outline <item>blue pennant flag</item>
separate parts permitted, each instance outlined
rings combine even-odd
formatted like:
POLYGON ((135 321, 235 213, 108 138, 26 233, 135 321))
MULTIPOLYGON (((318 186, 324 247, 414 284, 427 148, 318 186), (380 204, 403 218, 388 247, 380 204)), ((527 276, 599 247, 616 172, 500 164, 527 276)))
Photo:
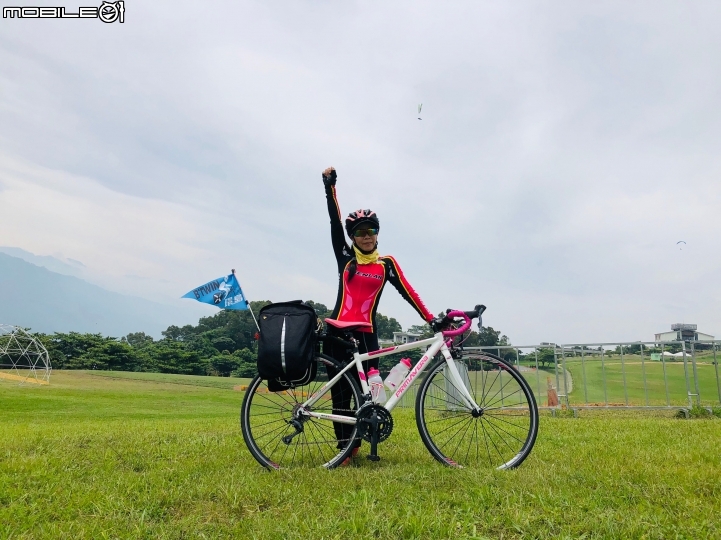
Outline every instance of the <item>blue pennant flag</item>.
POLYGON ((245 310, 249 309, 248 303, 234 273, 227 276, 218 278, 196 288, 186 294, 181 298, 187 298, 194 299, 200 302, 214 305, 222 309, 237 310, 245 310))

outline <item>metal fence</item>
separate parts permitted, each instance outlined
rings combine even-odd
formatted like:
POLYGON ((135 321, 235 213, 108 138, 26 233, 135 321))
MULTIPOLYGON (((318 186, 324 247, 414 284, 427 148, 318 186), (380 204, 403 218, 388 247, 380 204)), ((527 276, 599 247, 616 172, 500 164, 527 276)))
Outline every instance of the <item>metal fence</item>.
MULTIPOLYGON (((721 406, 721 380, 719 369, 721 358, 721 340, 687 342, 672 341, 656 342, 625 342, 574 344, 509 345, 464 348, 463 356, 472 356, 484 351, 503 357, 517 368, 532 387, 539 407, 554 412, 562 408, 571 409, 611 408, 676 409, 686 412, 694 406, 710 408, 721 406)), ((415 385, 401 401, 401 406, 413 406, 415 398, 415 385)))

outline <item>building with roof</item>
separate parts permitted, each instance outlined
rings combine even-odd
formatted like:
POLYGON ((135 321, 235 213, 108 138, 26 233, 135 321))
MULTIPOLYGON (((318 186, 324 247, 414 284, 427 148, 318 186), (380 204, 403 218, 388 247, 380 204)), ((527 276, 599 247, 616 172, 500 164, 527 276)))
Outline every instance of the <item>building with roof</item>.
POLYGON ((715 339, 713 335, 698 332, 696 324, 677 323, 671 325, 671 331, 658 333, 655 334, 655 341, 690 341, 711 340, 715 339))
POLYGON ((421 334, 412 333, 408 332, 393 332, 393 342, 396 344, 403 344, 410 343, 420 340, 421 334))

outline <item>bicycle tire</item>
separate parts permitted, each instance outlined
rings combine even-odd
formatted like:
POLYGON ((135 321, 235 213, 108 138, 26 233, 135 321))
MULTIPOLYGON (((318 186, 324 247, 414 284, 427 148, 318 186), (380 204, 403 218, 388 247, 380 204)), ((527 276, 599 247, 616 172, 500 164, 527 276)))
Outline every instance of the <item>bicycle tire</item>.
MULTIPOLYGON (((257 375, 247 388, 241 409, 240 424, 244 440, 253 457, 263 466, 271 470, 294 467, 312 467, 317 466, 333 469, 349 456, 357 439, 358 426, 349 424, 345 431, 346 437, 340 440, 335 434, 333 421, 307 417, 302 424, 303 429, 287 444, 282 437, 295 433, 297 429, 287 422, 292 419, 295 408, 323 386, 326 381, 319 381, 318 377, 309 383, 283 392, 270 392, 266 382, 257 375)), ((361 391, 353 377, 347 371, 334 387, 338 387, 337 392, 349 392, 350 408, 346 411, 351 417, 362 402, 361 391)), ((333 411, 330 390, 311 410, 329 413, 333 411)), ((318 375, 327 375, 327 366, 337 364, 326 358, 318 357, 318 375)))
POLYGON ((509 469, 518 467, 529 455, 535 443, 538 430, 538 409, 532 390, 522 375, 509 363, 497 356, 485 352, 471 355, 455 361, 466 386, 483 412, 476 416, 462 401, 458 389, 445 375, 446 360, 443 356, 431 366, 427 375, 421 382, 416 401, 416 422, 422 440, 433 457, 444 465, 464 467, 486 463, 497 469, 509 469))

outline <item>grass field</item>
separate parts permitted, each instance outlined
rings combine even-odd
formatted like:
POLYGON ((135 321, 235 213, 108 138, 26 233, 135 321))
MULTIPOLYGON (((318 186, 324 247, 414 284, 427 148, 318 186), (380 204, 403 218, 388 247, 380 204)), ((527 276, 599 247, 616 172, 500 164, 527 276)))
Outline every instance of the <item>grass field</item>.
MULTIPOLYGON (((643 365, 639 355, 626 355, 622 364, 619 356, 604 359, 603 365, 599 358, 587 359, 582 364, 579 358, 566 359, 566 366, 573 378, 573 390, 569 395, 571 404, 596 403, 616 403, 634 405, 645 405, 647 395, 649 405, 664 405, 668 403, 672 405, 688 405, 688 399, 683 362, 666 362, 664 376, 664 365, 658 361, 649 361, 647 356, 643 365), (644 368, 646 376, 646 386, 644 387, 644 368), (624 372, 626 383, 626 390, 624 390, 624 372), (604 394, 604 378, 607 386, 604 394)), ((709 362, 697 362, 696 370, 702 405, 719 405, 719 389, 714 365, 709 362)), ((696 393, 691 362, 687 366, 691 392, 696 393)), ((563 388, 562 378, 559 386, 563 388)))
POLYGON ((243 393, 231 390, 241 380, 159 375, 55 371, 48 387, 22 387, 0 380, 0 538, 614 538, 721 538, 721 419, 679 420, 669 414, 584 412, 579 419, 542 417, 537 448, 519 470, 501 472, 485 469, 450 470, 433 461, 418 437, 411 409, 394 410, 396 427, 390 439, 379 448, 383 460, 375 464, 359 458, 354 466, 333 471, 309 470, 269 473, 258 466, 244 447, 237 420, 243 393))

